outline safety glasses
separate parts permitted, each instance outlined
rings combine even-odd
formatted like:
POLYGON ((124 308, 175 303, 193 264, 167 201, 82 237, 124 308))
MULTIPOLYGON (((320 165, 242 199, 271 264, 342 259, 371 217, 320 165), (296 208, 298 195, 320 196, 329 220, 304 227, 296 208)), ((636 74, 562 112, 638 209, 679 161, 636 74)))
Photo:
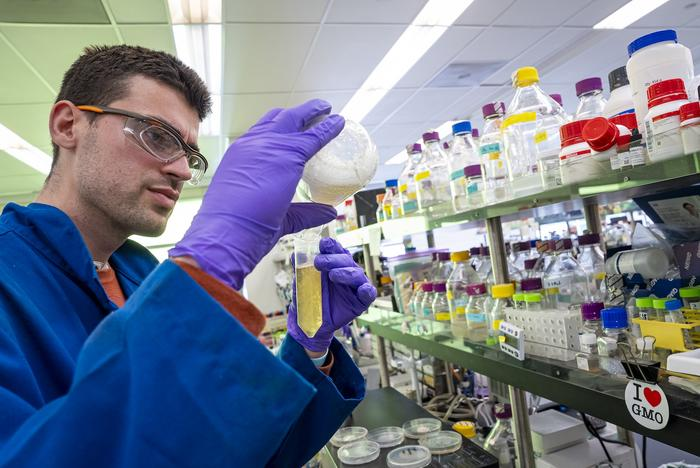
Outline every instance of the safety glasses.
POLYGON ((140 147, 163 163, 168 164, 185 156, 191 173, 191 178, 188 182, 194 185, 198 184, 208 168, 208 162, 201 153, 186 143, 177 130, 167 123, 157 118, 110 107, 87 105, 80 105, 76 107, 82 111, 93 112, 99 114, 112 114, 126 117, 124 132, 140 147))

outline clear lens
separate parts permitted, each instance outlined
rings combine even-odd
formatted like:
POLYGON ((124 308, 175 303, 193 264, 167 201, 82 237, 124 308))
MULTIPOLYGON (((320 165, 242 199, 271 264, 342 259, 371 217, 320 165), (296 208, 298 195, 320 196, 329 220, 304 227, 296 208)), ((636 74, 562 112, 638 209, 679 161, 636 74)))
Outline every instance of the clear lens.
POLYGON ((143 142, 152 152, 160 157, 164 160, 171 160, 176 155, 183 150, 182 146, 175 136, 165 129, 154 125, 150 125, 143 129, 140 134, 143 142))

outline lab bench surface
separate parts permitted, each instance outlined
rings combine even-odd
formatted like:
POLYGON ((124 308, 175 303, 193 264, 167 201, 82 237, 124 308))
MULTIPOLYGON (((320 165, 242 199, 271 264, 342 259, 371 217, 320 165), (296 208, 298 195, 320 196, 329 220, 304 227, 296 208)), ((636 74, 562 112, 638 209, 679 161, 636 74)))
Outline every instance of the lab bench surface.
MULTIPOLYGON (((418 418, 433 417, 429 412, 410 400, 393 388, 383 388, 367 392, 365 398, 346 421, 344 425, 365 427, 369 430, 385 426, 396 426, 401 427, 405 422, 418 418)), ((462 448, 454 454, 434 456, 430 467, 491 468, 496 468, 498 464, 497 459, 477 445, 463 437, 462 448)), ((373 462, 361 465, 355 465, 352 467, 363 468, 382 468, 387 466, 386 459, 387 454, 396 447, 381 449, 380 457, 373 462)), ((337 467, 347 467, 337 457, 337 448, 329 443, 327 447, 337 467)), ((407 438, 401 445, 416 445, 417 441, 407 438)), ((452 430, 449 424, 443 423, 443 430, 452 430)))

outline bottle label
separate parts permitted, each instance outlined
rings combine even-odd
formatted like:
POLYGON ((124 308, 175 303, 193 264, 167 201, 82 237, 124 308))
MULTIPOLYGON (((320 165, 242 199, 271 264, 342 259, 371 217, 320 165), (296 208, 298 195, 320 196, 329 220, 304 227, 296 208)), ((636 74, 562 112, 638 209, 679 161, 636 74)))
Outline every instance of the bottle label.
POLYGON ((430 175, 430 170, 426 170, 419 173, 416 173, 415 177, 415 181, 418 182, 428 178, 430 175))
POLYGON ((476 194, 479 190, 479 183, 477 182, 469 182, 467 185, 467 194, 469 195, 476 194))
POLYGON ((576 161, 582 158, 583 157, 588 156, 592 153, 590 149, 586 149, 588 150, 583 150, 576 152, 565 154, 560 155, 559 159, 561 160, 559 161, 566 161, 570 162, 572 161, 576 161))
POLYGON ((534 134, 534 140, 535 144, 539 144, 546 141, 548 137, 546 130, 542 130, 534 134))
POLYGON ((432 313, 432 309, 429 307, 424 307, 423 310, 423 316, 425 317, 429 317, 432 313))
POLYGON ((402 193, 407 191, 408 187, 408 185, 407 184, 403 184, 399 186, 399 191, 402 192, 402 193))
MULTIPOLYGON (((414 212, 418 210, 417 200, 408 200, 410 201, 405 201, 403 205, 403 213, 406 214, 414 212)), ((414 196, 415 198, 415 194, 413 194, 414 196)))
POLYGON ((388 219, 392 217, 392 205, 388 204, 385 204, 383 208, 385 218, 388 219))
POLYGON ((448 290, 446 293, 446 297, 448 300, 448 301, 453 299, 454 298, 453 293, 451 290, 448 290))
POLYGON ((646 134, 647 140, 647 149, 651 158, 662 158, 680 155, 683 153, 682 142, 680 132, 680 118, 679 109, 661 114, 645 121, 646 134))
POLYGON ((456 307, 455 310, 455 314, 458 315, 465 315, 465 308, 463 307, 456 307))
POLYGON ((644 151, 643 147, 640 146, 636 147, 630 148, 629 155, 629 162, 625 165, 637 166, 645 164, 645 158, 644 151))
POLYGON ((495 142, 480 147, 480 154, 483 156, 488 154, 489 155, 493 153, 497 153, 499 155, 496 157, 500 157, 501 147, 499 142, 495 142))
POLYGON ((467 318, 469 322, 481 324, 486 322, 486 314, 478 312, 471 312, 471 311, 467 313, 467 318))
POLYGON ((435 319, 438 321, 450 321, 450 313, 448 312, 443 312, 445 311, 441 312, 436 312, 435 315, 435 319))
POLYGON ((454 181, 461 178, 464 179, 465 177, 463 168, 459 170, 453 171, 450 175, 450 180, 453 181, 454 181))

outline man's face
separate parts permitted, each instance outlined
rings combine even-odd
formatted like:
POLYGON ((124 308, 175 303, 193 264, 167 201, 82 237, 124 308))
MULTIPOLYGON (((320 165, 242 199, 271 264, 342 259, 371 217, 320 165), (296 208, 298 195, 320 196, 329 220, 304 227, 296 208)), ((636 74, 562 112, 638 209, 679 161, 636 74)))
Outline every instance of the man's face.
MULTIPOLYGON (((84 141, 78 144, 76 152, 76 183, 81 202, 105 215, 112 227, 121 231, 126 235, 136 234, 148 236, 156 236, 162 233, 185 181, 191 177, 186 158, 181 158, 168 164, 164 164, 134 142, 132 137, 124 132, 126 117, 115 115, 99 115, 87 129, 84 141)), ((181 94, 166 85, 142 76, 136 76, 128 79, 130 91, 126 97, 110 103, 110 107, 159 118, 175 127, 187 143, 196 146, 199 122, 198 115, 181 94)))

